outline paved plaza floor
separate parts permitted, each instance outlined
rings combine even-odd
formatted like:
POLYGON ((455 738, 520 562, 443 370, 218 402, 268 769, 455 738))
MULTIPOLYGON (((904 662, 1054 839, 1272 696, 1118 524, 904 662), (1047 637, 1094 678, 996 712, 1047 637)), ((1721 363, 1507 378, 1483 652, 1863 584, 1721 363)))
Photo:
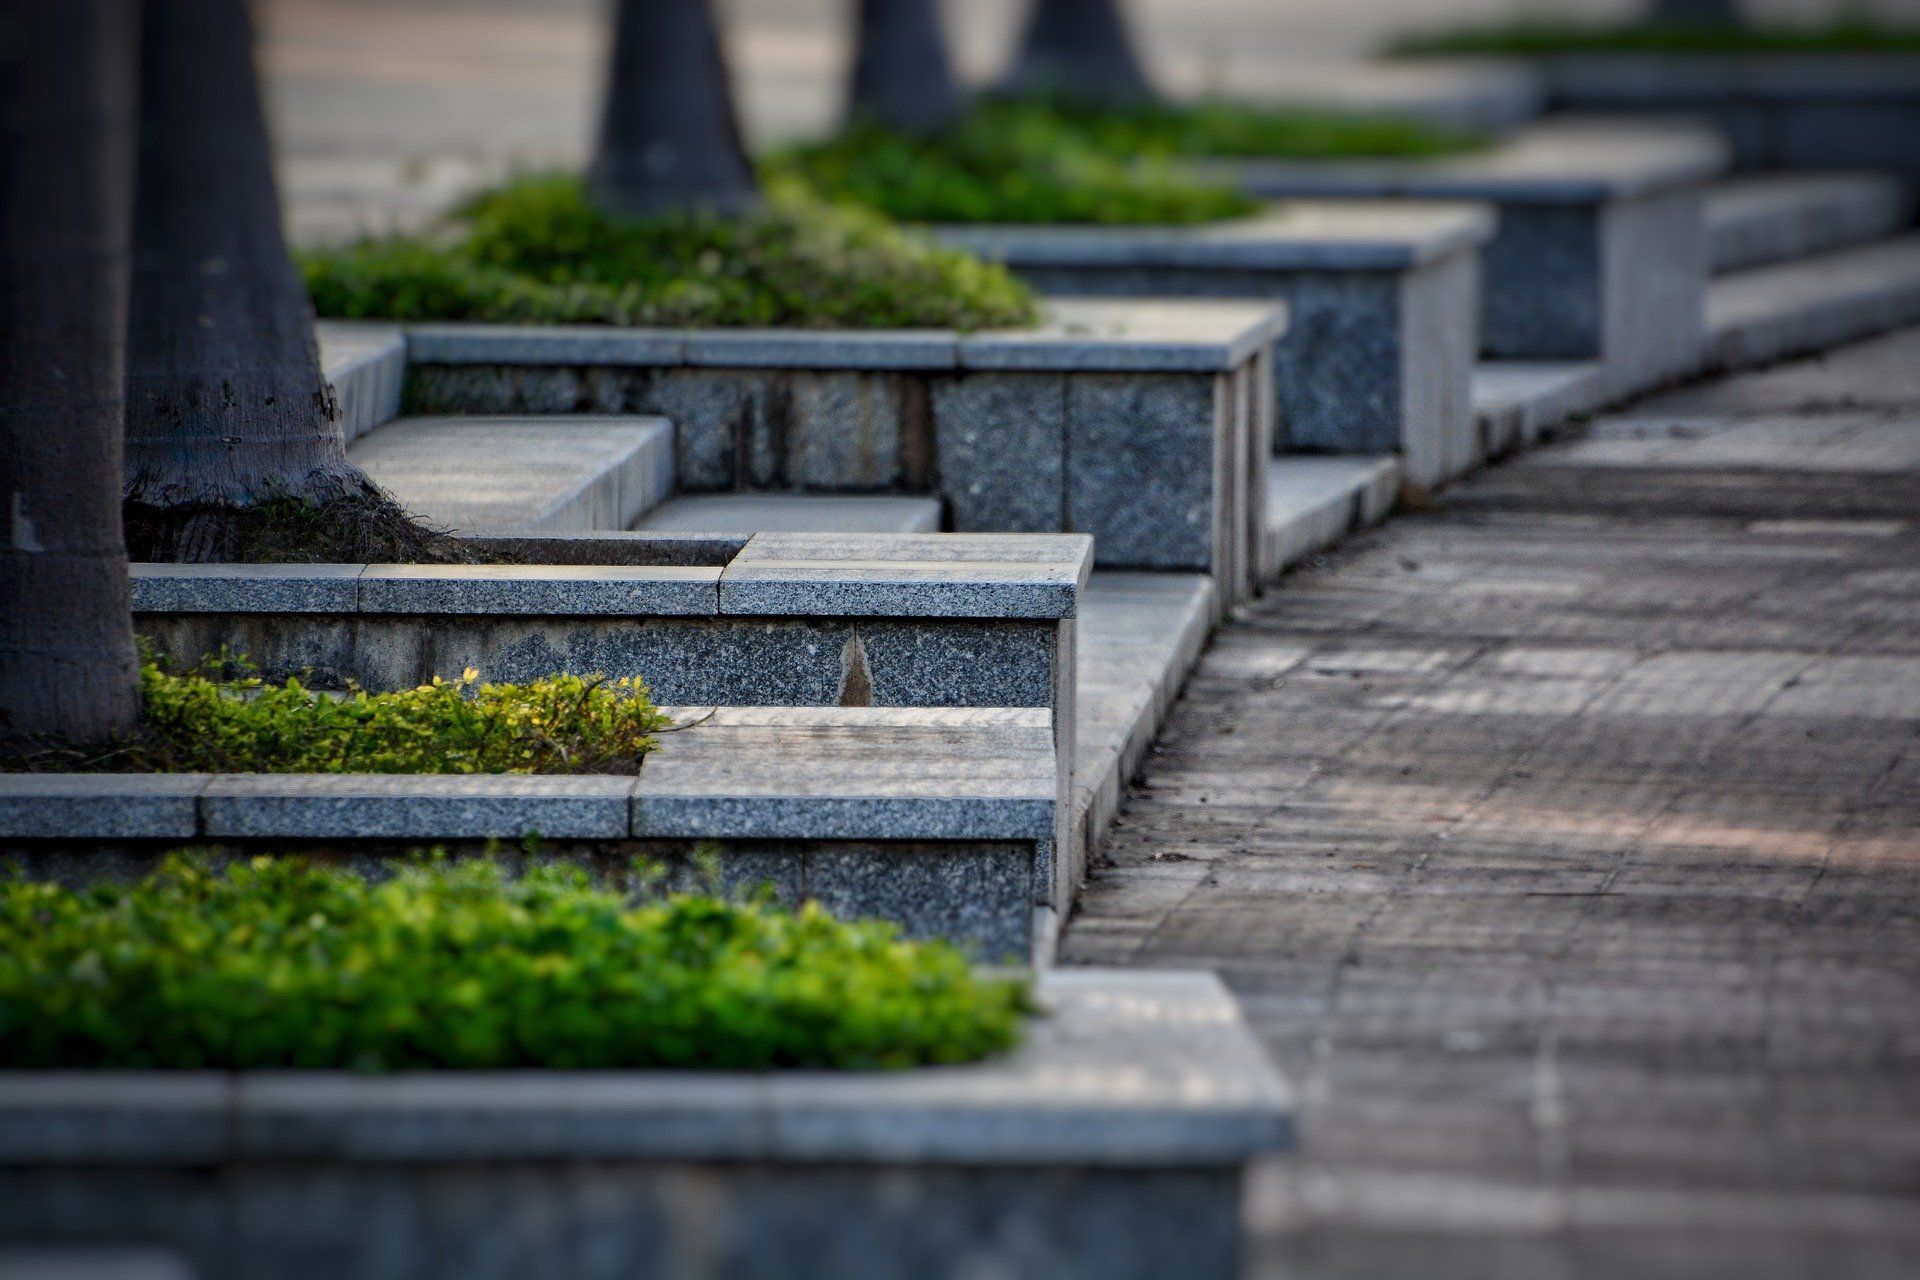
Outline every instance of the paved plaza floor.
POLYGON ((1920 1255, 1920 462, 1920 330, 1816 359, 1684 389, 1595 422, 1576 438, 1495 468, 1295 575, 1224 629, 1201 664, 1118 825, 1064 944, 1067 962, 1218 969, 1299 1094, 1304 1138, 1298 1158, 1265 1176, 1252 1208, 1264 1275, 1481 1280, 1603 1276, 1914 1276, 1920 1255))

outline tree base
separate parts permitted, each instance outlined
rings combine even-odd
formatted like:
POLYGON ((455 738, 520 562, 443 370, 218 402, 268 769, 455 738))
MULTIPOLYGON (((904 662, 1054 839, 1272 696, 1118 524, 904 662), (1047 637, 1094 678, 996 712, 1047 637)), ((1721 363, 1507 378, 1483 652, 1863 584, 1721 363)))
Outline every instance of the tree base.
POLYGON ((282 497, 247 506, 207 503, 192 503, 162 507, 131 498, 122 505, 129 557, 136 561, 194 563, 482 563, 489 557, 450 533, 421 524, 376 487, 345 486, 343 492, 323 497, 282 497))

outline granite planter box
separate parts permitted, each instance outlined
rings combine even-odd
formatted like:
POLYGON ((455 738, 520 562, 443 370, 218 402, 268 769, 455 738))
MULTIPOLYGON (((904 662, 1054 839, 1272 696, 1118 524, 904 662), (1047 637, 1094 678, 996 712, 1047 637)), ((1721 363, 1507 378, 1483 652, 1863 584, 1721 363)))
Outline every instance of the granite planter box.
POLYGON ((1499 230, 1483 254, 1482 353, 1496 360, 1602 360, 1609 396, 1623 396, 1693 373, 1702 362, 1705 337, 1704 299, 1708 270, 1703 204, 1706 186, 1726 168, 1725 146, 1709 130, 1684 124, 1616 123, 1573 120, 1535 124, 1488 151, 1438 160, 1329 162, 1221 161, 1250 191, 1263 196, 1411 197, 1487 201, 1499 210, 1499 230))
POLYGON ((1493 235, 1494 219, 1486 207, 1376 202, 1299 201, 1277 204, 1256 217, 1196 227, 954 226, 938 229, 941 240, 1012 268, 1042 291, 1071 294, 1261 298, 1286 303, 1290 323, 1274 349, 1279 452, 1404 453, 1408 479, 1432 487, 1480 462, 1469 380, 1478 349, 1479 249, 1493 235))
POLYGON ((341 1072, 17 1073, 0 1077, 0 1239, 11 1245, 128 1241, 177 1249, 202 1280, 447 1280, 660 1276, 792 1278, 1030 1276, 1119 1280, 1177 1275, 1223 1279, 1239 1274, 1241 1191, 1247 1162, 1291 1145, 1289 1096, 1218 980, 1208 974, 1084 971, 1045 974, 1028 1042, 1004 1061, 894 1073, 421 1073, 382 1077, 341 1072))
POLYGON ((728 888, 770 883, 785 899, 817 899, 841 916, 894 919, 913 937, 946 937, 989 959, 1027 960, 1052 941, 1052 924, 1070 887, 1055 860, 1063 811, 1050 716, 1045 709, 670 707, 677 723, 635 775, 0 774, 0 855, 16 858, 30 875, 72 883, 147 872, 167 850, 189 845, 243 852, 303 852, 376 871, 393 855, 434 846, 515 856, 519 843, 536 838, 540 854, 616 870, 642 855, 679 868, 698 844, 714 842, 728 888))
POLYGON ((674 422, 680 491, 930 492, 943 498, 949 527, 962 532, 1079 532, 1093 535, 1098 566, 1212 572, 1232 599, 1250 594, 1273 425, 1271 351, 1287 320, 1275 305, 1205 300, 1124 304, 1097 300, 1054 300, 1037 330, 985 332, 693 331, 439 324, 407 326, 409 412, 474 414, 647 413, 674 422))
POLYGON ((248 655, 270 679, 296 676, 318 688, 400 689, 474 670, 487 682, 523 682, 561 671, 643 677, 658 703, 739 706, 1038 707, 1051 716, 1064 794, 1070 794, 1074 735, 1075 619, 1092 558, 1089 540, 1078 535, 858 535, 768 534, 722 539, 652 534, 492 537, 473 541, 525 563, 476 566, 378 565, 134 565, 135 628, 160 652, 188 660, 224 648, 248 655))
POLYGON ((1714 126, 1730 143, 1734 164, 1741 169, 1802 170, 1889 170, 1920 179, 1920 54, 1819 54, 1750 56, 1570 54, 1536 59, 1531 64, 1545 82, 1552 104, 1560 109, 1698 117, 1714 126))

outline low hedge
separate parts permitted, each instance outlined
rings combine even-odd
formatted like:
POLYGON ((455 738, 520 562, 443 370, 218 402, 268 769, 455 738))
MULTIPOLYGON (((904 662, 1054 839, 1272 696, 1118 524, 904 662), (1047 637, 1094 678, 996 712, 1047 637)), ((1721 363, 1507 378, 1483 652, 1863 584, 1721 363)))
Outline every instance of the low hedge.
POLYGON ((1014 1046, 1029 1006, 1023 981, 979 977, 954 947, 901 941, 891 924, 839 922, 818 909, 693 895, 660 898, 595 886, 581 869, 539 865, 511 878, 491 859, 419 858, 380 884, 296 858, 258 858, 219 869, 203 858, 176 854, 144 882, 79 889, 0 878, 0 1065, 17 1068, 346 1068, 368 1071, 438 1068, 894 1068, 975 1060, 1014 1046))
POLYGON ((1063 105, 1030 104, 1022 110, 1050 113, 1091 148, 1110 155, 1202 159, 1210 157, 1305 159, 1429 158, 1470 151, 1487 145, 1488 139, 1477 133, 1440 127, 1402 116, 1358 114, 1290 107, 1263 107, 1225 100, 1205 99, 1193 102, 1150 105, 1124 111, 1094 111, 1063 105))
POLYGON ((1123 111, 1092 111, 1057 102, 1032 99, 987 102, 947 131, 925 137, 896 134, 868 122, 855 125, 826 142, 789 149, 768 160, 774 172, 796 176, 826 197, 867 205, 901 221, 1071 223, 1118 225, 1193 224, 1244 216, 1258 207, 1253 199, 1184 165, 1185 161, 1217 157, 1261 156, 1310 159, 1445 155, 1482 144, 1478 137, 1402 119, 1255 107, 1219 101, 1151 106, 1123 111))
POLYGON ((355 688, 340 696, 308 689, 297 678, 273 685, 252 674, 244 660, 221 655, 191 670, 173 674, 149 659, 140 671, 141 722, 130 735, 103 748, 71 749, 48 743, 27 744, 5 765, 28 770, 93 769, 140 772, 387 773, 568 773, 633 774, 669 719, 653 705, 642 680, 558 674, 525 684, 481 684, 471 670, 455 681, 440 680, 409 690, 375 693, 355 688))
POLYGON ((762 207, 743 215, 682 214, 641 221, 613 217, 590 203, 580 179, 566 174, 520 178, 462 203, 427 235, 372 238, 297 255, 319 315, 345 318, 635 325, 973 329, 1027 325, 1038 318, 1033 295, 1004 268, 925 242, 870 211, 833 206, 777 181, 762 207))
POLYGON ((1820 25, 1648 22, 1614 25, 1537 20, 1409 38, 1393 46, 1390 52, 1407 55, 1544 55, 1570 53, 1716 54, 1920 53, 1920 26, 1893 26, 1859 17, 1820 25))
POLYGON ((1234 188, 1207 181, 1162 159, 1112 155, 1096 149, 1058 113, 1025 104, 983 105, 950 129, 926 137, 893 132, 870 122, 858 122, 829 140, 776 152, 765 162, 769 172, 797 178, 828 199, 851 202, 908 222, 968 222, 991 221, 1122 225, 1203 223, 1244 215, 1257 205, 1234 188))

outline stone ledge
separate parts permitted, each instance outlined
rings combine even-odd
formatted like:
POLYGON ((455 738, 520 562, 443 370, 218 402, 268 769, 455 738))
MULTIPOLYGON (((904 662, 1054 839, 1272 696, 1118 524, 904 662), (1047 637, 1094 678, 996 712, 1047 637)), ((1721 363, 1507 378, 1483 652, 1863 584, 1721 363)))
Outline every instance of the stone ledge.
POLYGON ((517 839, 534 833, 554 839, 719 838, 906 840, 1049 840, 1052 836, 1058 780, 1050 709, 804 708, 665 708, 684 728, 664 734, 636 778, 587 775, 265 775, 0 774, 0 837, 22 840, 209 839, 517 839))
POLYGON ((1530 126, 1490 151, 1430 160, 1354 161, 1217 161, 1213 166, 1234 176, 1253 194, 1274 197, 1315 195, 1366 198, 1401 196, 1546 204, 1586 204, 1639 197, 1711 181, 1728 167, 1728 147, 1709 129, 1685 123, 1623 122, 1570 118, 1530 126))
POLYGON ((1152 305, 1120 307, 1102 300, 1049 299, 1036 329, 967 332, 916 330, 716 330, 693 332, 577 326, 534 327, 460 323, 406 325, 409 361, 418 365, 520 365, 753 368, 848 370, 932 370, 955 369, 1220 372, 1231 369, 1284 332, 1285 310, 1268 303, 1161 300, 1152 305))
POLYGON ((510 616, 886 616, 1002 619, 1071 617, 1091 566, 1092 540, 1080 534, 756 534, 743 540, 668 534, 517 537, 482 541, 524 556, 554 549, 556 563, 485 565, 185 565, 138 563, 132 566, 133 608, 141 614, 270 614, 510 616), (603 551, 609 563, 585 562, 603 551))
POLYGON ((1531 61, 1548 80, 1550 94, 1602 100, 1624 106, 1643 96, 1658 103, 1691 102, 1708 105, 1727 100, 1782 101, 1861 101, 1903 100, 1920 103, 1920 54, 1791 54, 1717 55, 1584 53, 1547 56, 1531 61))
POLYGON ((1058 785, 1051 713, 1045 708, 992 709, 768 708, 668 708, 688 728, 662 737, 664 749, 649 756, 633 795, 631 831, 636 838, 718 838, 1047 840, 1053 836, 1058 785))
POLYGON ((131 1164, 178 1167, 284 1161, 442 1162, 496 1160, 676 1160, 1204 1167, 1235 1165, 1292 1144, 1290 1096, 1218 980, 1208 973, 1082 971, 1042 974, 1037 993, 1049 1015, 1032 1021, 1027 1044, 1003 1060, 969 1066, 882 1073, 440 1072, 377 1076, 344 1072, 204 1073, 8 1073, 0 1079, 0 1162, 26 1166, 131 1164))
POLYGON ((727 615, 776 616, 827 614, 836 616, 1071 617, 1090 572, 1093 541, 1084 535, 975 534, 958 541, 952 534, 909 534, 879 538, 837 535, 757 533, 720 576, 720 611, 727 615))
POLYGON ((1191 227, 1117 227, 1004 224, 948 225, 934 229, 942 242, 1014 268, 1140 268, 1237 271, 1336 271, 1405 269, 1479 247, 1492 237, 1496 223, 1491 209, 1477 204, 1410 204, 1331 200, 1278 202, 1253 217, 1191 227))

